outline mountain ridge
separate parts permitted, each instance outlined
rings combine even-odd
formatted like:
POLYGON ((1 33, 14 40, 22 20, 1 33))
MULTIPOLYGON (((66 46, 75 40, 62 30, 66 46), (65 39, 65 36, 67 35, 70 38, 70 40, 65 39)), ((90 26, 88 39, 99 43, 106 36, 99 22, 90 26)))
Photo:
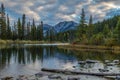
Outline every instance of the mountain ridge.
POLYGON ((57 25, 52 26, 48 24, 44 24, 43 27, 43 28, 45 32, 52 28, 54 28, 54 29, 57 33, 64 32, 71 30, 75 30, 78 25, 79 24, 73 21, 63 21, 56 24, 57 25))

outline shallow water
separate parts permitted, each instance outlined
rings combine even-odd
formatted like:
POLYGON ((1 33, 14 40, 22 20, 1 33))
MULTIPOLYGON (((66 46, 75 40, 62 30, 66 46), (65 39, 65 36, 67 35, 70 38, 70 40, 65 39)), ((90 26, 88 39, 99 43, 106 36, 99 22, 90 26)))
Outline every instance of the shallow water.
MULTIPOLYGON (((110 71, 108 72, 116 73, 120 72, 120 66, 118 65, 112 66, 108 66, 104 64, 104 61, 107 60, 113 61, 114 60, 119 60, 120 58, 120 54, 115 54, 111 52, 101 52, 81 51, 77 51, 65 49, 60 49, 58 48, 54 45, 49 46, 45 45, 9 45, 6 46, 1 48, 0 51, 0 78, 2 77, 9 76, 13 76, 24 75, 33 74, 37 73, 41 71, 41 68, 47 68, 60 69, 64 69, 80 71, 87 72, 99 72, 98 68, 99 69, 107 69, 110 71), (92 63, 78 64, 79 61, 84 61, 89 59, 90 60, 96 60, 100 62, 96 63, 92 63), (74 66, 76 67, 73 67, 74 66)), ((84 80, 85 78, 88 80, 109 80, 104 78, 99 77, 89 76, 82 76, 84 80)))

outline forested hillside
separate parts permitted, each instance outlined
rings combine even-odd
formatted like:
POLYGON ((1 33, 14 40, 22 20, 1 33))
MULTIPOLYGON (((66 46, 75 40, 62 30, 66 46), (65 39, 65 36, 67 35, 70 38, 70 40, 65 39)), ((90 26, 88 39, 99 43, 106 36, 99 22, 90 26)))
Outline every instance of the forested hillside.
POLYGON ((98 45, 119 45, 120 43, 120 16, 118 15, 115 16, 111 18, 101 21, 102 22, 98 21, 99 22, 95 23, 92 22, 96 20, 93 20, 93 18, 91 14, 89 20, 89 21, 87 24, 86 21, 85 16, 84 9, 82 9, 81 18, 79 25, 78 27, 77 25, 77 30, 68 31, 63 33, 60 33, 56 36, 59 37, 58 40, 67 41, 69 41, 75 44, 83 44, 98 45), (62 37, 64 38, 61 38, 62 37))

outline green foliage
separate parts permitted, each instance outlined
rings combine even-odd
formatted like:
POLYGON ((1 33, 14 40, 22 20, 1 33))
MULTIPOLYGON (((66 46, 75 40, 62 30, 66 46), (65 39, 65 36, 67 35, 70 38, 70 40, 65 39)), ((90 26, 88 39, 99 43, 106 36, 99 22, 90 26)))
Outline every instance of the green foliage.
POLYGON ((9 16, 7 14, 7 37, 9 40, 12 39, 12 33, 10 25, 9 16))
POLYGON ((106 38, 104 42, 105 45, 108 46, 112 46, 117 45, 115 38, 106 38))
POLYGON ((18 32, 18 39, 22 40, 22 28, 20 19, 19 17, 17 22, 18 32))
POLYGON ((36 33, 36 27, 34 19, 33 20, 31 30, 31 40, 36 40, 37 38, 37 33, 36 35, 37 31, 36 33))
POLYGON ((0 24, 1 22, 0 26, 1 24, 1 39, 7 39, 7 34, 6 36, 7 33, 6 29, 7 31, 6 25, 6 21, 4 19, 0 19, 0 24))
POLYGON ((120 17, 117 22, 117 24, 115 28, 114 29, 113 33, 113 37, 116 41, 117 44, 120 44, 120 17))
POLYGON ((25 27, 26 21, 25 23, 26 19, 26 17, 24 13, 22 16, 22 41, 24 39, 25 33, 25 27))
POLYGON ((83 8, 82 10, 81 17, 79 26, 77 28, 76 37, 80 40, 82 40, 83 36, 83 34, 87 33, 86 32, 85 27, 86 29, 85 20, 85 13, 83 8))
POLYGON ((85 27, 85 15, 84 8, 82 8, 81 18, 80 21, 80 25, 81 27, 85 27))
POLYGON ((108 26, 109 25, 105 25, 103 31, 103 33, 106 39, 108 36, 108 32, 109 34, 110 30, 108 26))
POLYGON ((104 37, 103 33, 100 33, 93 35, 90 40, 90 44, 100 45, 104 43, 104 37))
POLYGON ((43 22, 41 20, 41 24, 38 26, 37 31, 37 39, 42 41, 44 39, 43 32, 43 22))

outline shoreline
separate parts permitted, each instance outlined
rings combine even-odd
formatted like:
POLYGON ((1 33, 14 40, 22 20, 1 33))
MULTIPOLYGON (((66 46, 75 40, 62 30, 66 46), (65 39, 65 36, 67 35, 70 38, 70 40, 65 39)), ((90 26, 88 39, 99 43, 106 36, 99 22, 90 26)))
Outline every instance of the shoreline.
POLYGON ((61 43, 63 42, 51 41, 52 42, 48 41, 39 41, 35 40, 37 41, 33 40, 34 41, 30 40, 0 40, 0 44, 4 44, 2 45, 7 44, 48 44, 57 43, 61 43))
POLYGON ((88 45, 75 44, 71 44, 67 45, 63 45, 65 46, 61 45, 57 47, 64 49, 62 48, 67 49, 81 51, 101 51, 99 52, 105 51, 103 52, 108 51, 110 51, 116 53, 120 53, 120 46, 111 46, 97 45, 88 45))
POLYGON ((67 49, 81 51, 105 51, 103 52, 107 51, 111 51, 115 53, 120 53, 120 46, 112 46, 98 45, 91 45, 77 44, 73 44, 60 42, 54 41, 55 42, 42 41, 38 41, 24 40, 14 40, 16 41, 10 40, 0 40, 0 45, 4 45, 15 44, 43 44, 48 45, 46 44, 51 45, 49 44, 54 44, 59 48, 63 49, 67 49))

